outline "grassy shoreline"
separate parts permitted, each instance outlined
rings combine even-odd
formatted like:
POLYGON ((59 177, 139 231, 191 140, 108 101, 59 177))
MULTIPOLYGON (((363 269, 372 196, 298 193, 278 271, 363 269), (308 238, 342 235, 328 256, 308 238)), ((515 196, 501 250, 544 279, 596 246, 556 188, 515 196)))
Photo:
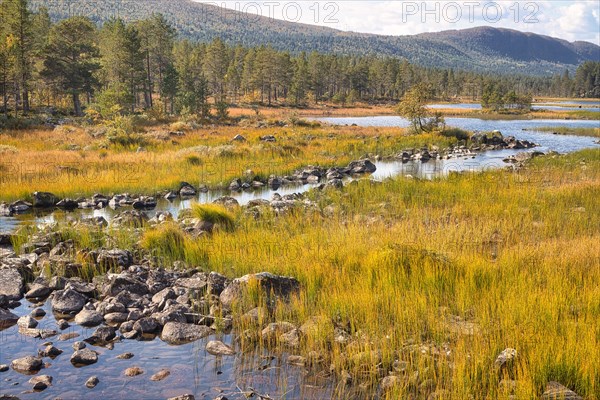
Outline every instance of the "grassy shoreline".
POLYGON ((195 186, 203 185, 216 189, 227 187, 233 179, 247 175, 250 169, 254 175, 264 179, 272 175, 285 175, 307 165, 343 166, 368 154, 388 156, 405 149, 435 146, 446 148, 455 143, 456 139, 444 137, 438 134, 410 135, 407 130, 396 128, 322 127, 290 127, 255 128, 228 127, 192 129, 183 136, 170 137, 151 131, 144 133, 146 143, 142 152, 116 148, 104 149, 104 138, 93 139, 84 128, 62 129, 58 132, 45 130, 13 131, 0 136, 2 159, 0 166, 2 177, 0 181, 0 200, 8 201, 27 198, 35 191, 47 191, 63 197, 87 196, 98 192, 107 194, 124 193, 153 194, 163 190, 178 189, 180 182, 185 181, 195 186), (275 135, 276 143, 261 142, 260 136, 275 135), (231 140, 238 134, 243 136, 247 141, 239 142, 231 140), (66 150, 64 143, 69 143, 74 150, 66 150))

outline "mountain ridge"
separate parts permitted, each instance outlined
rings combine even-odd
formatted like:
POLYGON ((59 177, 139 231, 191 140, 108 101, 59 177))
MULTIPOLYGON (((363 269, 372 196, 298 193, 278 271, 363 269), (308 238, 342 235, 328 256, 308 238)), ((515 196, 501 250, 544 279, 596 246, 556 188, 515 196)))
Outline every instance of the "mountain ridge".
POLYGON ((342 31, 333 28, 279 20, 262 16, 250 15, 209 4, 185 0, 156 1, 128 0, 113 0, 100 2, 93 0, 32 0, 33 7, 45 6, 54 20, 62 19, 72 15, 86 15, 98 24, 117 16, 130 20, 145 18, 154 12, 161 13, 171 22, 181 37, 197 41, 208 42, 218 37, 230 44, 241 44, 249 47, 269 44, 279 50, 299 51, 362 55, 371 54, 404 58, 413 63, 424 66, 509 74, 546 75, 563 72, 567 69, 574 71, 579 64, 586 61, 600 61, 600 47, 592 43, 579 41, 573 42, 540 34, 493 27, 475 27, 466 29, 398 36, 342 31))

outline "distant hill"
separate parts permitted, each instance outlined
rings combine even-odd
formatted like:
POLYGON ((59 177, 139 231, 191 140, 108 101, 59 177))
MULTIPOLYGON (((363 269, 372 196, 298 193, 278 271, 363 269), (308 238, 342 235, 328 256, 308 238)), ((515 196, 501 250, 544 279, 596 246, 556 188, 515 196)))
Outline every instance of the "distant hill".
POLYGON ((245 15, 231 10, 225 11, 219 7, 185 0, 31 0, 34 9, 42 5, 48 8, 52 18, 56 20, 65 18, 71 15, 85 15, 99 23, 117 16, 129 21, 143 18, 154 12, 164 14, 177 30, 180 36, 199 41, 209 41, 218 37, 231 44, 240 43, 245 46, 271 44, 274 48, 294 52, 309 51, 343 54, 375 54, 405 58, 413 63, 425 66, 451 68, 509 74, 518 73, 533 75, 545 75, 562 72, 567 68, 573 70, 586 60, 600 61, 600 46, 586 42, 570 42, 552 37, 506 29, 484 27, 405 36, 390 36, 345 32, 329 28, 245 15))

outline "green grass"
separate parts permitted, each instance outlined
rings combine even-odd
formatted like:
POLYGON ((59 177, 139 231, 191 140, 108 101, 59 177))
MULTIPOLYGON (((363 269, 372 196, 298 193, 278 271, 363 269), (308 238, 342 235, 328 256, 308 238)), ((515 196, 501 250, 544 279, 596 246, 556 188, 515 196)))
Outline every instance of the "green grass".
POLYGON ((193 204, 191 211, 192 216, 201 220, 215 225, 227 231, 232 231, 235 227, 235 218, 232 213, 228 211, 225 207, 215 204, 193 204))

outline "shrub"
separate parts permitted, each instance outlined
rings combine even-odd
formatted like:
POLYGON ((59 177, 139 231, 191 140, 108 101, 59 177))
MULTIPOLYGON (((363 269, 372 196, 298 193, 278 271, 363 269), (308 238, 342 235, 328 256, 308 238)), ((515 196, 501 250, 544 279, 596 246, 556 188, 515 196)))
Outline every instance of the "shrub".
POLYGON ((226 209, 222 206, 214 204, 197 204, 192 207, 192 215, 197 218, 203 221, 218 225, 228 231, 233 231, 235 223, 233 215, 226 209))
POLYGON ((457 128, 447 128, 442 131, 441 134, 446 137, 456 138, 458 140, 468 140, 471 136, 471 134, 467 131, 457 128))
POLYGON ((106 136, 110 144, 126 148, 145 145, 146 141, 142 136, 137 133, 137 122, 135 117, 131 116, 122 116, 118 115, 107 124, 107 129, 106 136))

